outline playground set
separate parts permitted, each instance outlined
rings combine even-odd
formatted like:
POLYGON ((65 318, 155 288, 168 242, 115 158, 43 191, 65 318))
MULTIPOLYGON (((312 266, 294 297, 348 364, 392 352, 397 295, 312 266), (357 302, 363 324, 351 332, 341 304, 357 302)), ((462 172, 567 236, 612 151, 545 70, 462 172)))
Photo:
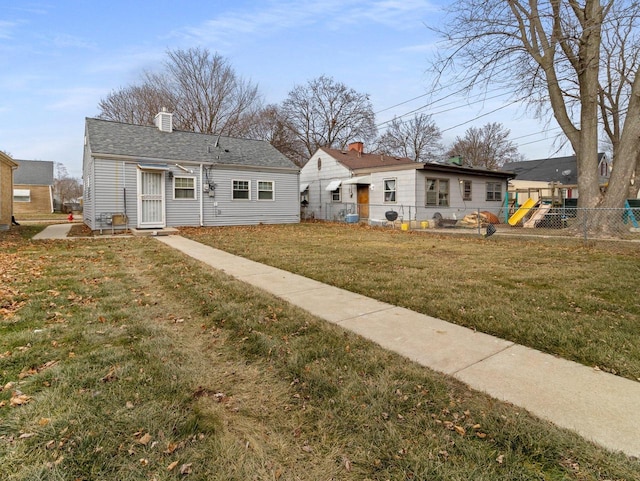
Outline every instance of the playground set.
MULTIPOLYGON (((549 187, 541 188, 518 189, 508 192, 505 201, 505 216, 507 223, 511 226, 521 226, 525 228, 553 228, 558 229, 567 227, 569 218, 576 216, 577 199, 563 198, 562 191, 577 186, 570 186, 552 183, 549 187), (524 203, 520 204, 518 200, 526 196, 524 203)), ((638 229, 639 225, 637 216, 640 205, 640 200, 627 200, 624 207, 623 218, 624 224, 630 224, 633 228, 638 229)))

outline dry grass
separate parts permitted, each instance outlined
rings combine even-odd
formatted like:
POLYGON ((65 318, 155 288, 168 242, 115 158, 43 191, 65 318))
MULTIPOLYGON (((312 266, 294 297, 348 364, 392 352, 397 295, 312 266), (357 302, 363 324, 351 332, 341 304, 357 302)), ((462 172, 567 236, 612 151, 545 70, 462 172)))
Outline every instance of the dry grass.
POLYGON ((578 240, 514 238, 437 235, 340 224, 309 223, 291 226, 266 226, 208 229, 184 229, 183 234, 206 244, 324 282, 554 354, 634 379, 640 378, 640 298, 637 294, 640 283, 640 245, 636 243, 613 243, 585 244, 578 240))
POLYGON ((464 385, 414 364, 285 303, 200 264, 151 239, 95 239, 85 242, 6 242, 1 236, 0 273, 4 282, 17 292, 25 303, 0 323, 0 372, 4 388, 0 393, 0 480, 62 480, 91 479, 136 480, 213 479, 236 480, 410 480, 628 480, 640 478, 638 461, 608 452, 513 407, 468 390, 464 385), (27 399, 23 405, 9 406, 19 390, 27 399))

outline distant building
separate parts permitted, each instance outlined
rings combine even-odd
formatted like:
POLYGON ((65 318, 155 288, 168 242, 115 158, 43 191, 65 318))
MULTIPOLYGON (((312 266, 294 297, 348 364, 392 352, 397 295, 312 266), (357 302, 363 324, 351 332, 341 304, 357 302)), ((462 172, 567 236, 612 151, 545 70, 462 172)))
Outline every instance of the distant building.
POLYGON ((54 174, 54 162, 50 161, 28 160, 14 160, 19 165, 14 174, 13 198, 14 206, 14 215, 19 216, 22 214, 42 214, 54 212, 53 194, 54 174))
POLYGON ((13 180, 14 172, 18 165, 11 157, 0 151, 0 230, 7 230, 10 228, 13 214, 13 180))

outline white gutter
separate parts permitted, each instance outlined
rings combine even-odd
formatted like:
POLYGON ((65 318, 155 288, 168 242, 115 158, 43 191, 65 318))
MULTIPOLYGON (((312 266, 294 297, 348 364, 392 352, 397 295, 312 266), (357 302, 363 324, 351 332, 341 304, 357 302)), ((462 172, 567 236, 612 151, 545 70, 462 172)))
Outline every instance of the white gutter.
POLYGON ((202 227, 204 226, 203 209, 204 190, 203 175, 203 165, 201 162, 200 167, 200 203, 199 207, 200 213, 199 211, 200 217, 200 226, 202 227))

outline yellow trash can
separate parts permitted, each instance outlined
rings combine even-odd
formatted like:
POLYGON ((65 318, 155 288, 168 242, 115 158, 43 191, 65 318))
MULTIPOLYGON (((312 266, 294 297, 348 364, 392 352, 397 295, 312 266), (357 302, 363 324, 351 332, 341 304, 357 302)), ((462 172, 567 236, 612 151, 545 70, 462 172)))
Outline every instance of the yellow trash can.
POLYGON ((427 229, 429 225, 428 221, 422 221, 421 224, 421 228, 423 229, 427 229))
POLYGON ((405 223, 402 223, 401 226, 401 230, 405 231, 409 230, 409 224, 405 223))

